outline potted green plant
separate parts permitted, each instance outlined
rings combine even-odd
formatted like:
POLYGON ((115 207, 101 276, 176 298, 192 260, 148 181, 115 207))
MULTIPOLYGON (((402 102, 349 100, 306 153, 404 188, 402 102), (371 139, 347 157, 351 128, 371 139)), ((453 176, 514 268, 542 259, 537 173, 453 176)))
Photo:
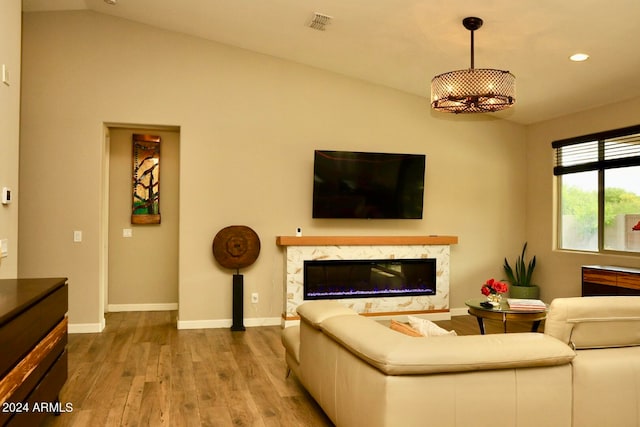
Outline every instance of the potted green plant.
POLYGON ((507 276, 506 280, 511 284, 509 292, 511 298, 539 299, 539 287, 531 282, 534 270, 536 266, 536 255, 527 263, 525 259, 525 253, 527 248, 527 244, 525 241, 521 254, 516 260, 513 268, 512 268, 505 256, 504 265, 504 270, 507 276))

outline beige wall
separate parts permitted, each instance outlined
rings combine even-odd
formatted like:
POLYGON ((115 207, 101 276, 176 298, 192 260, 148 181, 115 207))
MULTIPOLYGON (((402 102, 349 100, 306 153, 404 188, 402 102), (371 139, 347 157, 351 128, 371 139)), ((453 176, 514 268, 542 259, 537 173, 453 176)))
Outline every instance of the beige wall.
POLYGON ((550 143, 555 140, 619 128, 639 124, 640 98, 633 100, 583 112, 530 126, 528 130, 527 155, 529 170, 527 190, 527 233, 531 254, 538 255, 537 281, 541 287, 541 294, 544 300, 565 296, 576 296, 581 294, 581 266, 591 264, 614 265, 640 267, 640 258, 636 256, 602 255, 556 250, 554 231, 555 212, 553 204, 557 182, 552 175, 553 161, 553 151, 550 143))
POLYGON ((430 112, 429 100, 294 63, 89 12, 27 13, 24 17, 24 87, 22 103, 22 158, 23 214, 20 218, 21 230, 20 272, 25 275, 62 274, 70 277, 70 323, 100 323, 100 234, 103 123, 144 123, 180 126, 179 299, 180 322, 231 319, 231 272, 217 265, 210 250, 215 233, 230 224, 250 225, 261 236, 262 248, 258 262, 245 270, 245 318, 278 318, 282 311, 283 253, 275 244, 275 235, 292 235, 299 225, 305 235, 385 235, 452 234, 461 239, 451 252, 451 305, 461 308, 465 299, 479 295, 480 284, 489 277, 500 277, 503 256, 517 253, 525 238, 527 168, 526 159, 526 130, 521 126, 488 117, 444 116, 430 112), (425 153, 427 158, 424 220, 397 221, 313 220, 311 216, 313 149, 425 153), (73 229, 84 229, 85 241, 79 245, 71 242, 73 229), (247 301, 250 292, 260 292, 260 303, 254 306, 247 301))
POLYGON ((9 205, 0 205, 0 239, 8 239, 8 257, 0 258, 0 278, 16 278, 18 269, 18 210, 19 190, 18 186, 19 174, 18 166, 19 146, 21 66, 20 62, 21 44, 21 0, 5 0, 0 3, 0 68, 4 63, 9 76, 9 86, 0 81, 0 189, 7 187, 11 189, 13 202, 9 205))
POLYGON ((116 309, 127 309, 124 305, 135 305, 138 309, 160 304, 178 304, 178 248, 179 194, 179 133, 175 131, 163 131, 155 129, 131 129, 116 127, 109 127, 109 145, 110 149, 109 170, 109 231, 108 278, 108 304, 112 307, 109 311, 116 309), (161 138, 160 171, 160 202, 161 224, 139 225, 131 224, 132 186, 132 137, 134 133, 152 134, 161 138), (131 229, 133 237, 123 237, 123 229, 131 229))

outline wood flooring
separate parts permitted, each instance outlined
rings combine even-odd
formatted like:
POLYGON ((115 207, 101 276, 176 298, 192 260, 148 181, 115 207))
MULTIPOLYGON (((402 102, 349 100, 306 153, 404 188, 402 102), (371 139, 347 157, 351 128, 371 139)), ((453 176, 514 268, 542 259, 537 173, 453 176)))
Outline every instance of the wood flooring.
MULTIPOLYGON (((69 377, 60 394, 61 403, 72 405, 73 410, 57 416, 51 415, 43 422, 45 426, 303 426, 332 426, 331 422, 293 375, 287 378, 279 326, 252 327, 243 332, 232 332, 228 329, 176 330, 176 312, 126 312, 107 314, 107 326, 101 334, 73 334, 69 336, 69 377)), ((446 329, 455 329, 459 335, 479 334, 475 317, 458 316, 449 321, 436 322, 446 329)), ((485 326, 488 333, 502 333, 502 323, 486 320, 485 326)), ((509 324, 509 332, 528 331, 530 324, 509 324)))

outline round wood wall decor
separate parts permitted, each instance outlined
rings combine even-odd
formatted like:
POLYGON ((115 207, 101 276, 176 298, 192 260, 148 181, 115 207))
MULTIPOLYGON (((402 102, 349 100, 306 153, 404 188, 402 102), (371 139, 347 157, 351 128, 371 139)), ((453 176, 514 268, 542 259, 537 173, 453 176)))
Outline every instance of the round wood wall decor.
POLYGON ((258 235, 248 226, 227 226, 219 231, 214 238, 212 246, 213 254, 218 263, 226 268, 237 269, 248 267, 256 261, 260 252, 260 241, 258 235))

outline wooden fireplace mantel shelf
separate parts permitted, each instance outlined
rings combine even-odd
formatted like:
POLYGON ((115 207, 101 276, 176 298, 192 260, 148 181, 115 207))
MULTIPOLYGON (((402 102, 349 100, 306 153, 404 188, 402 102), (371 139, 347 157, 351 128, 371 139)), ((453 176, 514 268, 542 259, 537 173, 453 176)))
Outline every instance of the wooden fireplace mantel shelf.
POLYGON ((293 236, 276 236, 276 244, 279 246, 362 246, 385 245, 449 245, 458 243, 458 236, 428 235, 430 236, 303 236, 299 237, 293 236))

